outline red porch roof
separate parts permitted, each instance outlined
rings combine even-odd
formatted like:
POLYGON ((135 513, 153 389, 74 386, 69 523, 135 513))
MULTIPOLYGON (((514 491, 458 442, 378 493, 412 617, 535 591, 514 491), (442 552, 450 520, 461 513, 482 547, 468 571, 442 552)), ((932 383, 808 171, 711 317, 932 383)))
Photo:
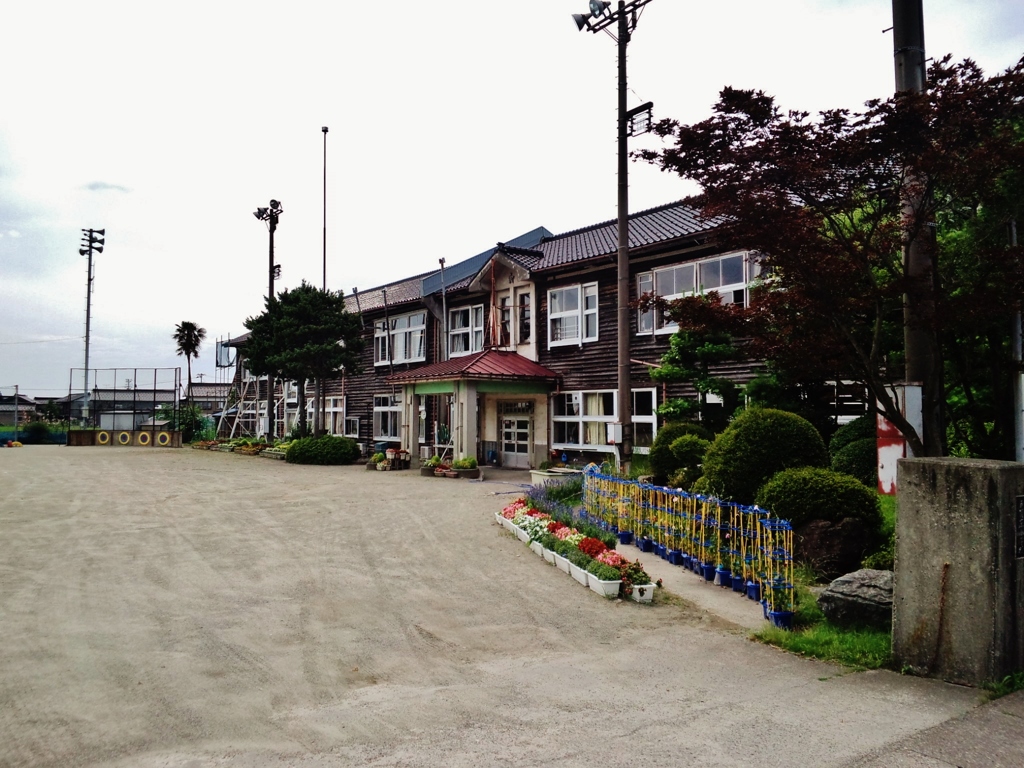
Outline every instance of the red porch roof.
POLYGON ((432 381, 445 381, 466 379, 487 380, 544 380, 553 383, 560 379, 560 375, 516 353, 489 349, 481 352, 468 355, 394 374, 387 378, 388 383, 399 384, 432 381))

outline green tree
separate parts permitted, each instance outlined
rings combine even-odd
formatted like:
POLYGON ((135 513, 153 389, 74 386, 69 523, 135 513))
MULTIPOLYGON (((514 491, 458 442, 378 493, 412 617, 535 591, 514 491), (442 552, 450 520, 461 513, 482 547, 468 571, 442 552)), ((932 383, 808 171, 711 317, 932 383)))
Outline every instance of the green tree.
POLYGON ((266 309, 261 315, 245 319, 245 327, 251 332, 243 350, 248 368, 253 374, 279 376, 297 382, 300 435, 307 435, 306 412, 306 380, 317 378, 330 379, 344 372, 353 373, 359 370, 359 358, 363 347, 362 328, 358 316, 345 311, 343 293, 319 289, 303 281, 298 288, 286 290, 266 302, 266 309))
POLYGON ((188 380, 187 401, 192 404, 192 383, 191 360, 198 357, 201 345, 206 336, 206 330, 191 321, 183 321, 178 324, 172 337, 176 344, 176 355, 185 356, 187 361, 188 380))
POLYGON ((869 102, 863 111, 829 110, 814 118, 804 111, 782 112, 764 92, 724 89, 711 117, 692 126, 664 120, 656 130, 673 141, 672 147, 640 156, 701 185, 702 195, 691 200, 708 219, 721 223, 717 231, 721 246, 756 252, 766 278, 746 311, 750 353, 798 382, 850 380, 864 384, 886 418, 901 430, 916 455, 941 455, 950 418, 958 440, 993 458, 1005 457, 1005 435, 1013 417, 1001 382, 1007 381, 1010 321, 1024 291, 1024 247, 1008 248, 1004 231, 1009 218, 1021 219, 1023 199, 1018 193, 1024 157, 1024 59, 1000 75, 988 77, 970 60, 951 66, 948 57, 932 65, 925 93, 901 93, 887 100, 869 102), (925 427, 923 436, 904 418, 892 393, 892 384, 904 379, 904 295, 931 302, 933 308, 910 316, 906 323, 926 332, 937 364, 923 383, 925 427), (927 242, 935 280, 929 285, 904 274, 902 252, 906 243, 919 237, 927 242), (903 209, 906 189, 914 188, 920 207, 903 209))

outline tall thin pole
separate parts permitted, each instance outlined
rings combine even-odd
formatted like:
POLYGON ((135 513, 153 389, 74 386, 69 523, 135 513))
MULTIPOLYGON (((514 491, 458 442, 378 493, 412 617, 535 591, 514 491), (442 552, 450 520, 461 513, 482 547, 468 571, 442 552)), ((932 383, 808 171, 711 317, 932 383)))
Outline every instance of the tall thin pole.
MULTIPOLYGON (((934 326, 934 271, 932 262, 934 229, 919 219, 926 207, 925 193, 926 179, 915 168, 907 168, 903 191, 904 245, 904 274, 908 284, 904 299, 905 380, 907 384, 921 386, 921 411, 919 420, 916 414, 907 413, 908 421, 921 424, 923 434, 919 435, 924 455, 941 456, 943 438, 941 427, 941 370, 934 326)), ((925 56, 922 0, 892 0, 896 92, 919 93, 925 89, 925 56)))
MULTIPOLYGON (((1013 317, 1012 336, 1014 368, 1014 417, 1015 439, 1015 461, 1024 463, 1024 369, 1022 365, 1024 354, 1022 336, 1024 336, 1024 326, 1022 326, 1022 313, 1018 310, 1013 317)), ((1010 246, 1016 248, 1018 243, 1017 236, 1017 223, 1015 219, 1010 222, 1010 246)))
POLYGON ((323 138, 323 286, 323 290, 326 291, 326 277, 327 257, 326 242, 327 220, 327 140, 328 126, 322 126, 323 138))
POLYGON ((91 313, 91 299, 93 276, 93 252, 91 248, 88 251, 87 264, 86 315, 85 338, 84 383, 83 396, 84 394, 84 403, 83 414, 87 419, 89 416, 89 363, 90 341, 91 313))
POLYGON ((444 270, 445 264, 445 260, 443 257, 439 259, 440 269, 442 301, 442 336, 441 343, 442 351, 441 360, 444 361, 448 360, 448 322, 446 302, 446 290, 444 270))
POLYGON ((19 385, 16 384, 14 388, 15 392, 14 399, 14 441, 18 442, 19 420, 19 385))
POLYGON ((628 469, 632 454, 633 438, 630 367, 629 309, 628 187, 627 98, 627 49, 631 33, 624 0, 619 0, 618 5, 618 202, 617 294, 617 413, 622 432, 621 451, 620 459, 623 469, 628 469))

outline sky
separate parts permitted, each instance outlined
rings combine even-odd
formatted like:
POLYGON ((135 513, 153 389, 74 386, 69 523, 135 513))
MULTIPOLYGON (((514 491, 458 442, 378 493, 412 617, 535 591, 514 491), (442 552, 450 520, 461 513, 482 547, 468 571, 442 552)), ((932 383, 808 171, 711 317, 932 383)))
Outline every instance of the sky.
MULTIPOLYGON (((606 34, 577 31, 570 14, 587 12, 587 0, 542 0, 354 3, 181 0, 172 4, 56 1, 6 4, 2 33, 0 107, 0 392, 59 397, 82 385, 70 372, 84 366, 87 259, 79 254, 82 228, 106 229, 105 250, 95 256, 90 343, 90 368, 186 368, 171 339, 177 323, 191 320, 208 331, 193 373, 215 381, 214 340, 244 333, 243 321, 262 311, 268 280, 268 231, 252 212, 277 198, 284 208, 275 237, 278 290, 323 281, 325 222, 327 287, 348 294, 465 259, 541 225, 556 234, 616 218, 616 45, 606 34)), ((890 0, 732 0, 722 4, 652 0, 643 11, 629 47, 629 107, 653 100, 655 117, 694 123, 707 117, 721 87, 756 88, 775 96, 783 109, 857 108, 894 90, 890 0)), ((972 59, 993 75, 1024 55, 1024 19, 1018 0, 924 0, 927 55, 972 59)), ((632 162, 629 179, 631 212, 672 202, 697 191, 681 178, 632 162)), ((631 149, 662 146, 650 135, 631 140, 631 149)))

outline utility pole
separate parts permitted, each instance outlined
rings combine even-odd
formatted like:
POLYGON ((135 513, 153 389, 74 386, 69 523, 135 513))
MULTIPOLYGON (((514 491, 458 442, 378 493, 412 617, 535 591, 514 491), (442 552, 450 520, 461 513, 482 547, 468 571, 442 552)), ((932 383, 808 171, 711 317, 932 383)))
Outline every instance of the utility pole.
POLYGON ((19 384, 14 386, 15 393, 14 398, 14 441, 18 442, 19 420, 19 384))
POLYGON ((91 296, 94 277, 93 266, 93 252, 102 253, 105 240, 105 229, 82 229, 83 234, 82 241, 83 245, 80 249, 80 255, 87 256, 86 324, 85 335, 84 384, 83 388, 84 402, 82 411, 84 419, 89 420, 89 359, 91 324, 91 296))
MULTIPOLYGON (((1014 416, 1015 438, 1015 461, 1024 463, 1024 368, 1021 363, 1024 359, 1024 354, 1022 338, 1024 331, 1022 324, 1022 314, 1019 309, 1014 315, 1012 329, 1013 358, 1014 362, 1014 416)), ((1018 244, 1017 235, 1017 223, 1015 219, 1010 221, 1010 244, 1012 248, 1016 248, 1018 244)))
POLYGON ((616 279, 617 387, 615 440, 620 450, 620 462, 623 470, 628 470, 633 450, 632 399, 630 369, 630 316, 628 215, 628 139, 631 115, 627 108, 627 48, 637 24, 639 13, 651 0, 618 0, 616 12, 609 11, 611 3, 604 0, 589 0, 590 14, 574 14, 573 18, 579 31, 587 30, 593 32, 606 31, 617 43, 618 60, 617 123, 617 228, 616 279), (616 24, 617 34, 612 34, 609 28, 616 24))
MULTIPOLYGON (((907 284, 904 301, 905 391, 904 404, 907 420, 920 429, 919 437, 925 456, 938 456, 942 454, 941 380, 940 355, 935 327, 934 225, 921 219, 927 207, 927 180, 916 168, 906 168, 902 196, 904 239, 903 267, 907 284), (920 394, 919 398, 910 396, 916 389, 920 394)), ((923 8, 921 0, 892 0, 896 93, 922 93, 926 85, 923 8)))

